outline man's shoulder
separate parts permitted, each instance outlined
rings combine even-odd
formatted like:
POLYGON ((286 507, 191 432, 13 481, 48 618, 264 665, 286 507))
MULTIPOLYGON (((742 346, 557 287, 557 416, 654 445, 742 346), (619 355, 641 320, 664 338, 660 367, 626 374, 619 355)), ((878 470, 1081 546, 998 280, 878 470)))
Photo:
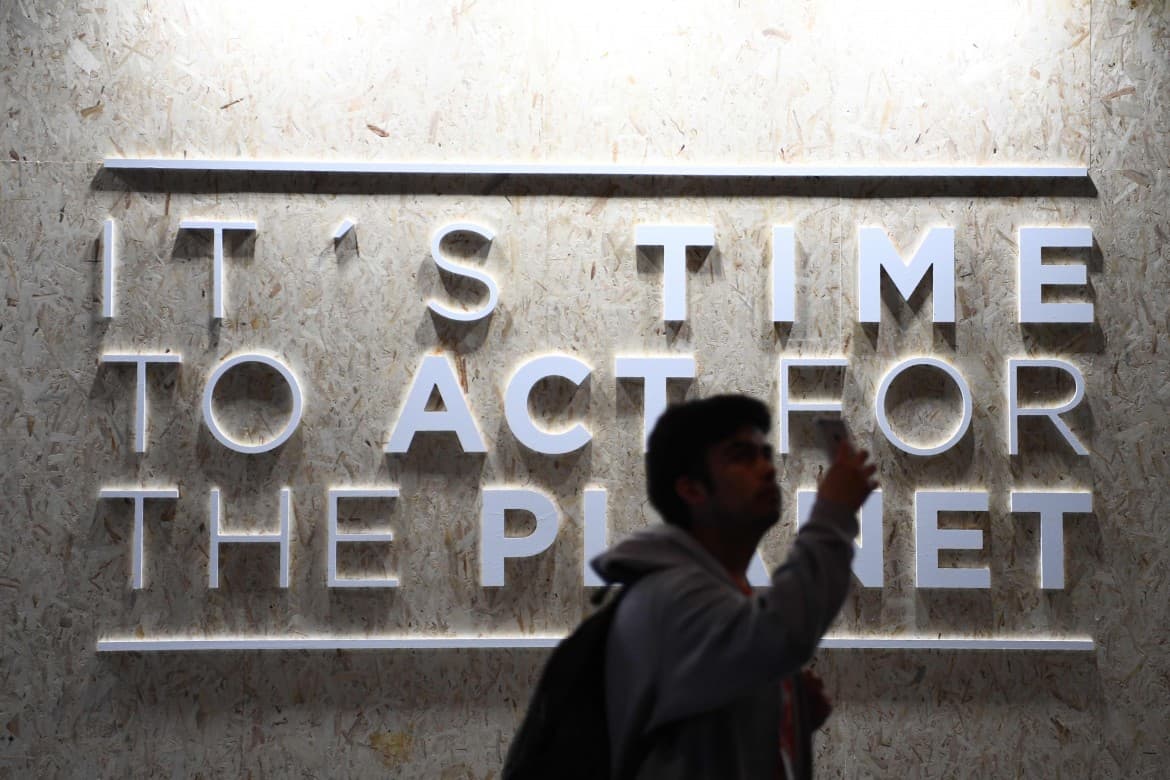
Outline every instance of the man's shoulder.
POLYGON ((717 576, 723 569, 687 530, 664 524, 639 530, 624 539, 594 559, 593 567, 606 581, 628 587, 653 577, 672 571, 676 576, 693 568, 707 569, 717 576))
POLYGON ((660 626, 666 615, 676 614, 685 607, 692 605, 697 601, 713 597, 738 599, 742 596, 728 578, 710 570, 699 561, 681 558, 672 565, 648 573, 635 582, 624 586, 626 590, 619 605, 615 626, 636 627, 639 633, 652 626, 660 626))

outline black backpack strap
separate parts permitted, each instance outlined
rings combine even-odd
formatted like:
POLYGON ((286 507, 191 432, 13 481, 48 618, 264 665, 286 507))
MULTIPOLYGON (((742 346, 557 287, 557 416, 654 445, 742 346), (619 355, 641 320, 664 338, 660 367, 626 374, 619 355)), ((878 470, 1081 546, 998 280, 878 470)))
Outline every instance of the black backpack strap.
MULTIPOLYGON (((641 734, 635 741, 634 745, 628 750, 627 755, 619 769, 616 780, 633 780, 643 763, 649 755, 658 739, 672 724, 663 724, 650 732, 641 734)), ((639 719, 643 721, 648 714, 639 713, 639 719)))
MULTIPOLYGON (((640 733, 632 742, 621 759, 614 780, 632 780, 660 738, 673 724, 661 724, 651 731, 640 733)), ((632 722, 643 724, 649 721, 656 694, 652 688, 651 694, 640 705, 632 722)), ((633 583, 619 588, 613 603, 615 610, 622 597, 632 589, 633 583)), ((611 582, 607 588, 612 586, 611 582)))
POLYGON ((610 749, 605 714, 604 692, 605 688, 604 671, 606 637, 625 589, 618 589, 616 597, 605 601, 610 589, 606 587, 590 599, 595 603, 605 600, 604 605, 585 618, 554 650, 546 662, 530 701, 527 712, 508 750, 501 775, 502 780, 545 780, 556 777, 596 780, 610 775, 610 749))
POLYGON ((589 597, 590 603, 595 607, 599 607, 605 600, 607 596, 615 586, 612 582, 608 582, 589 597))

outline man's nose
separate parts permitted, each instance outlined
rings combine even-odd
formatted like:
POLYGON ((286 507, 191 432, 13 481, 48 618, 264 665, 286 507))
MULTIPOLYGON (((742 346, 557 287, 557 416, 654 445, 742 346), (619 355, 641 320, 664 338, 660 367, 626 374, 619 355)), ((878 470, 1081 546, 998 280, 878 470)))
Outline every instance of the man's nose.
POLYGON ((769 479, 774 479, 777 473, 776 465, 773 457, 768 453, 761 453, 760 462, 761 469, 764 473, 764 476, 769 479))

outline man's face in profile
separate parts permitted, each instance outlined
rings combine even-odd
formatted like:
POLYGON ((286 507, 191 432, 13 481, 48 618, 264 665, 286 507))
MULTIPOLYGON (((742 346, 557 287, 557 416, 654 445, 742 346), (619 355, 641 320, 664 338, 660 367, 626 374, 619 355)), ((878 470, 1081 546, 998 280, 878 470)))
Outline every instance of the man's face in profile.
POLYGON ((751 426, 745 426, 732 435, 710 447, 706 455, 707 479, 702 481, 695 501, 689 501, 695 521, 757 530, 762 533, 777 522, 779 515, 781 498, 776 476, 773 448, 761 430, 751 426))

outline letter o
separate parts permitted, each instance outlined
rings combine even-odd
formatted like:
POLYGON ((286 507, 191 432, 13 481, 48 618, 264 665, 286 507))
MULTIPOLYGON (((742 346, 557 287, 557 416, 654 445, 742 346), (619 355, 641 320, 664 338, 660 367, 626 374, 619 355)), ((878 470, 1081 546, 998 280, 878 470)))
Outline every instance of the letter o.
POLYGON ((879 387, 875 404, 875 416, 879 426, 889 441, 900 449, 908 453, 921 456, 930 456, 942 453, 954 446, 966 433, 970 425, 973 409, 971 393, 967 383, 953 366, 939 359, 923 357, 907 360, 895 366, 883 378, 879 387), (941 444, 931 447, 916 447, 904 441, 895 434, 886 415, 886 399, 888 391, 894 380, 906 370, 917 366, 927 366, 939 369, 951 377, 960 390, 963 407, 962 419, 953 434, 941 444))
POLYGON ((221 444, 234 451, 247 454, 258 454, 272 450, 286 442, 292 435, 300 423, 303 410, 303 398, 299 383, 290 369, 274 357, 256 353, 249 353, 235 356, 221 363, 210 376, 204 392, 203 403, 204 420, 212 434, 221 444), (247 444, 234 439, 224 432, 220 426, 213 409, 213 394, 218 383, 228 371, 235 367, 247 363, 260 363, 273 369, 281 375, 289 386, 293 402, 292 412, 284 429, 272 440, 257 444, 247 444))

